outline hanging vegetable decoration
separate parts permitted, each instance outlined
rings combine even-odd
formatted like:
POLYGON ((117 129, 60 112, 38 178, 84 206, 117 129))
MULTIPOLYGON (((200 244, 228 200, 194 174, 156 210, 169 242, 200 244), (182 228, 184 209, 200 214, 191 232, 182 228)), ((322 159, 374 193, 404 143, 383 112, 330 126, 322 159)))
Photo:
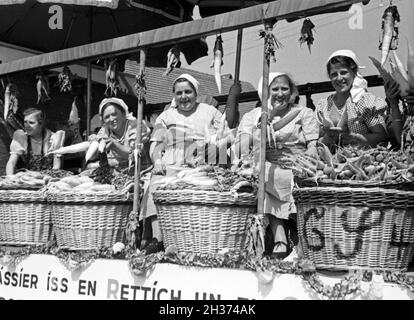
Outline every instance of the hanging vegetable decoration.
POLYGON ((147 88, 145 80, 145 75, 144 70, 141 70, 140 68, 140 70, 136 76, 135 77, 135 86, 134 84, 135 93, 139 101, 143 101, 145 98, 147 88))
POLYGON ((43 103, 51 100, 50 96, 49 95, 49 85, 48 78, 41 74, 37 74, 39 75, 36 75, 37 82, 36 86, 37 92, 37 104, 43 103))
POLYGON ((400 16, 398 11, 397 6, 390 5, 384 12, 382 19, 382 23, 379 48, 382 52, 381 65, 384 66, 389 54, 389 50, 396 50, 398 45, 398 36, 399 32, 398 30, 397 23, 400 22, 400 16))
POLYGON ((107 70, 105 75, 106 83, 106 89, 104 94, 108 97, 110 97, 117 96, 119 88, 118 73, 118 64, 116 59, 111 59, 104 62, 106 70, 107 70))
POLYGON ((299 39, 300 46, 301 45, 304 43, 306 43, 308 47, 310 54, 311 52, 311 47, 314 41, 313 33, 312 29, 316 28, 315 27, 315 26, 309 18, 306 18, 303 23, 301 30, 301 35, 299 39))
POLYGON ((181 64, 180 57, 181 52, 180 48, 176 45, 175 45, 168 51, 167 56, 167 64, 165 72, 163 74, 164 78, 165 77, 175 68, 180 68, 181 64))
POLYGON ((74 76, 68 66, 64 66, 62 70, 63 71, 59 73, 58 78, 58 82, 55 84, 60 88, 60 92, 71 92, 72 90, 72 81, 74 76))
POLYGON ((218 89, 219 94, 221 94, 221 68, 223 64, 223 57, 224 53, 223 48, 223 41, 221 35, 217 35, 216 39, 213 52, 214 54, 213 60, 210 66, 210 68, 214 68, 214 73, 215 79, 218 89))
POLYGON ((72 104, 68 122, 69 127, 71 128, 74 133, 74 137, 72 141, 72 144, 77 144, 82 142, 82 138, 80 132, 79 122, 80 122, 79 114, 77 106, 77 97, 75 96, 72 104))
POLYGON ((9 82, 6 87, 4 97, 4 120, 8 121, 7 120, 10 113, 11 111, 14 115, 17 112, 18 108, 18 92, 17 88, 15 84, 9 82))
POLYGON ((271 57, 274 63, 275 61, 276 63, 276 57, 275 53, 278 48, 279 50, 282 46, 283 47, 282 43, 278 40, 277 39, 273 32, 269 30, 265 30, 261 29, 260 31, 259 29, 259 36, 265 40, 265 56, 266 60, 270 60, 271 57))

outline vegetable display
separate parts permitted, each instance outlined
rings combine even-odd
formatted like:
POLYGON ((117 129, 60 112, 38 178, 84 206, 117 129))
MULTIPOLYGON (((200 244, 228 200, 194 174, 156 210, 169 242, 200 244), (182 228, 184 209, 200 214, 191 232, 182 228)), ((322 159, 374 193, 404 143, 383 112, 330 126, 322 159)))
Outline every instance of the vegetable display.
POLYGON ((51 190, 56 190, 65 192, 69 191, 75 193, 97 193, 95 192, 104 193, 111 193, 115 191, 115 186, 108 184, 102 184, 98 182, 95 182, 92 178, 84 176, 71 176, 63 178, 56 182, 51 183, 48 188, 51 190))
POLYGON ((47 187, 49 190, 58 191, 80 193, 86 194, 93 193, 122 193, 132 192, 134 185, 133 177, 119 171, 113 170, 107 180, 101 182, 95 175, 87 176, 82 174, 78 175, 67 176, 60 179, 54 179, 47 187))
POLYGON ((236 166, 231 169, 220 168, 220 167, 209 165, 203 165, 195 168, 185 167, 176 167, 174 173, 160 180, 156 181, 159 189, 184 189, 207 190, 223 192, 224 191, 230 191, 234 192, 239 191, 252 193, 257 191, 257 178, 253 173, 253 169, 249 170, 241 166, 240 167, 236 166))
POLYGON ((9 175, 1 178, 0 181, 0 189, 6 190, 9 189, 40 189, 46 185, 52 178, 50 175, 44 174, 40 172, 32 171, 28 170, 20 171, 13 175, 9 175))
POLYGON ((319 160, 307 155, 289 156, 285 156, 291 163, 291 167, 298 176, 304 178, 342 180, 352 180, 370 182, 397 182, 401 181, 408 182, 414 182, 414 162, 410 155, 400 151, 394 151, 386 147, 379 147, 372 149, 366 149, 358 147, 350 147, 339 148, 336 154, 332 155, 327 147, 323 143, 318 143, 317 148, 318 150, 319 160))

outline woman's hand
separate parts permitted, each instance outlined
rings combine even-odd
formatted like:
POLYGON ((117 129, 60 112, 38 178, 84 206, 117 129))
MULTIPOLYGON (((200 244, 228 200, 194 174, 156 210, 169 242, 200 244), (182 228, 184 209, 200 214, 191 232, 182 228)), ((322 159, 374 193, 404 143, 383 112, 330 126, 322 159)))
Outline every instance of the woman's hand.
POLYGON ((317 141, 316 140, 312 140, 307 143, 307 151, 304 153, 316 159, 319 157, 316 145, 317 143, 317 141))
POLYGON ((333 144, 338 144, 340 132, 336 131, 328 130, 330 129, 325 129, 325 133, 323 137, 319 139, 320 141, 321 142, 328 146, 335 145, 333 144))
POLYGON ((105 150, 112 150, 117 149, 118 146, 118 142, 114 139, 110 137, 106 138, 105 138, 100 141, 104 140, 105 142, 105 150))

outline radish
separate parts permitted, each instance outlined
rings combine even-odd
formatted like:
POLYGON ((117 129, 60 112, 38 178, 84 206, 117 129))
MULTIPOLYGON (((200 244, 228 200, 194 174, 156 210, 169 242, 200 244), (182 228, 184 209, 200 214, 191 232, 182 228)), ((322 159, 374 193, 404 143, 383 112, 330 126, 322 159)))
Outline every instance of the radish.
POLYGON ((98 141, 92 141, 86 153, 85 157, 85 161, 88 162, 96 153, 98 151, 99 143, 98 141))
POLYGON ((223 48, 221 35, 218 35, 216 39, 214 47, 214 58, 211 65, 210 64, 210 68, 214 68, 214 74, 219 94, 221 94, 221 68, 223 64, 223 48))
POLYGON ((395 50, 396 46, 395 40, 397 40, 398 34, 395 29, 395 23, 400 21, 400 17, 396 6, 389 6, 384 12, 382 19, 382 40, 380 45, 380 49, 382 50, 381 66, 385 66, 384 65, 388 57, 389 51, 390 49, 395 50))

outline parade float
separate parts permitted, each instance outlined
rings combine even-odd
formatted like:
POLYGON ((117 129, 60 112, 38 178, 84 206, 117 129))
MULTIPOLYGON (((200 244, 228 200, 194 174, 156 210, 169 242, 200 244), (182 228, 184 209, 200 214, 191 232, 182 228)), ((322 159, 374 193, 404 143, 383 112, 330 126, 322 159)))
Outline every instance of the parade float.
MULTIPOLYGON (((137 134, 134 175, 108 169, 104 156, 100 161, 100 167, 92 172, 76 174, 54 170, 43 172, 22 171, 2 179, 0 185, 0 299, 122 299, 136 300, 305 299, 414 299, 414 279, 406 272, 414 250, 413 219, 414 201, 412 159, 409 151, 394 152, 387 149, 357 150, 344 149, 332 156, 321 144, 318 149, 319 159, 303 156, 288 160, 296 173, 297 185, 294 194, 298 209, 299 243, 304 252, 301 258, 280 260, 263 257, 263 231, 264 171, 255 174, 248 161, 227 170, 213 165, 194 166, 178 170, 163 181, 154 193, 154 200, 159 209, 161 226, 165 240, 165 251, 147 255, 137 249, 138 210, 142 191, 140 160, 141 137, 137 134)), ((264 40, 263 87, 263 100, 267 102, 269 63, 278 45, 272 31, 275 19, 290 19, 346 9, 352 4, 362 1, 291 1, 279 0, 197 20, 14 61, 0 65, 0 76, 35 69, 45 69, 74 62, 115 56, 128 52, 139 52, 140 68, 136 84, 138 133, 141 127, 145 90, 145 65, 147 49, 158 44, 174 44, 196 36, 209 35, 264 23, 261 35, 264 40)), ((88 106, 91 99, 90 71, 88 73, 88 106)), ((263 106, 262 123, 267 123, 267 106, 263 106)), ((262 137, 266 137, 266 126, 262 127, 262 137)), ((266 139, 262 139, 262 151, 266 148, 266 139)), ((303 30, 303 39, 312 34, 303 30)), ((263 151, 260 161, 264 164, 263 151)))

